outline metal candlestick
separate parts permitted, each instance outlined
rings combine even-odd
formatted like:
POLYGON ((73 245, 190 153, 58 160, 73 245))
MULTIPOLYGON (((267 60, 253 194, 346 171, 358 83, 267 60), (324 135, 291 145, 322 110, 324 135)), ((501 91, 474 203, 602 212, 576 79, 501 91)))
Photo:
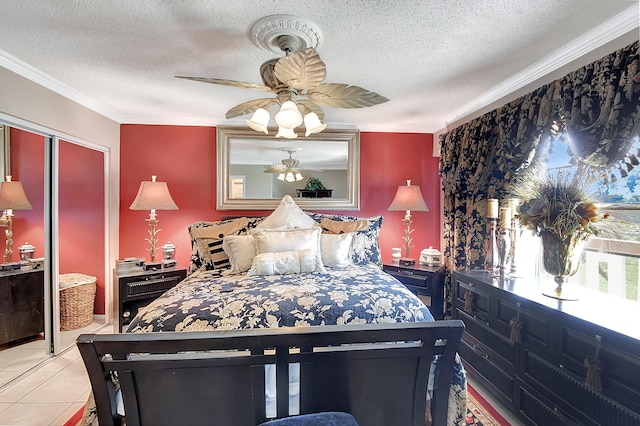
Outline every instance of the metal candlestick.
POLYGON ((497 218, 487 218, 487 232, 488 238, 486 246, 485 259, 484 267, 488 272, 493 274, 496 270, 498 256, 497 255, 496 240, 497 218))
POLYGON ((510 245, 510 228, 501 228, 498 232, 496 244, 498 253, 498 258, 499 262, 498 269, 498 273, 500 277, 504 277, 506 274, 507 265, 508 261, 510 245))

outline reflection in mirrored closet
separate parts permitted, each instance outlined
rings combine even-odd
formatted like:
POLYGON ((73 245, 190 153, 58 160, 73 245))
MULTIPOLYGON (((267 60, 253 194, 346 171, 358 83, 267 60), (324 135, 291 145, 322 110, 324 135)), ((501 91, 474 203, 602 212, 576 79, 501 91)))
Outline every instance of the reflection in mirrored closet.
POLYGON ((79 334, 96 330, 105 323, 105 187, 105 153, 77 141, 71 142, 1 122, 0 167, 3 177, 0 188, 0 247, 3 257, 0 267, 0 389, 26 372, 72 345, 79 334))

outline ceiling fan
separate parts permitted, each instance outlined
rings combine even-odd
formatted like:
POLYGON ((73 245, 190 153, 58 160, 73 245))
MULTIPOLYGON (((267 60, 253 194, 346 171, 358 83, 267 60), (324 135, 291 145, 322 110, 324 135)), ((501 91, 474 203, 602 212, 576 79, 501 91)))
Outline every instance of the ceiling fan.
POLYGON ((179 78, 202 82, 263 91, 275 93, 275 97, 257 99, 239 104, 230 109, 226 114, 227 119, 254 113, 251 119, 246 120, 247 125, 253 129, 268 134, 269 108, 275 105, 280 105, 279 112, 274 116, 279 128, 276 136, 291 139, 298 137, 294 129, 304 123, 306 129, 305 136, 320 132, 326 128, 322 106, 337 108, 359 108, 373 106, 390 100, 380 95, 357 86, 340 83, 323 83, 326 76, 326 66, 315 49, 319 41, 319 30, 312 24, 305 20, 301 25, 299 18, 283 15, 276 15, 259 20, 251 29, 257 43, 268 51, 284 53, 284 57, 268 60, 261 65, 260 70, 263 84, 248 83, 240 81, 204 77, 174 76, 179 78))
POLYGON ((299 164, 299 160, 291 158, 293 153, 301 151, 301 148, 282 148, 282 151, 289 152, 289 158, 282 159, 281 164, 268 166, 263 173, 271 173, 278 174, 277 179, 282 181, 291 182, 303 180, 303 177, 298 168, 299 164))

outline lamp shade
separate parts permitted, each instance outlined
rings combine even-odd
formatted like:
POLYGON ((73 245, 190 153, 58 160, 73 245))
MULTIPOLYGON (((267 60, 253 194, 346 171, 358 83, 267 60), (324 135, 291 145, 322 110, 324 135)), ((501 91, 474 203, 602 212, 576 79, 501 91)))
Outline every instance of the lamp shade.
POLYGON ((7 176, 7 181, 3 182, 0 182, 0 210, 5 210, 9 209, 14 210, 30 210, 33 208, 28 199, 25 193, 21 182, 17 181, 11 181, 11 176, 7 176))
POLYGON ((166 182, 156 182, 156 176, 152 176, 152 181, 142 181, 139 188, 137 195, 130 207, 131 210, 178 210, 178 208, 171 196, 166 182))
POLYGON ((410 185, 410 181, 407 181, 407 185, 399 186, 395 196, 388 210, 391 211, 429 211, 421 193, 420 187, 417 185, 410 185))

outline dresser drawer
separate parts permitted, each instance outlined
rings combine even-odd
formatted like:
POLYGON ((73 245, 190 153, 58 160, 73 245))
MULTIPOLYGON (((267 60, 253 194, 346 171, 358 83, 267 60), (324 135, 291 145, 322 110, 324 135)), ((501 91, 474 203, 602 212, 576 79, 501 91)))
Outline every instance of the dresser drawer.
POLYGON ((388 267, 383 270, 393 276, 401 282, 406 285, 410 285, 416 287, 421 287, 426 289, 430 289, 432 280, 432 274, 424 275, 408 270, 404 269, 397 269, 392 267, 390 268, 388 267))
POLYGON ((527 303, 504 299, 498 297, 496 300, 496 320, 492 325, 494 329, 502 334, 507 338, 511 338, 511 320, 519 318, 522 324, 521 333, 521 341, 523 344, 530 345, 549 354, 554 354, 554 340, 552 337, 551 325, 549 317, 538 314, 528 309, 527 303))
POLYGON ((602 394, 613 397, 617 400, 625 401, 633 410, 640 413, 640 368, 630 367, 632 365, 640 365, 640 346, 637 341, 631 340, 616 339, 612 336, 603 337, 578 327, 561 327, 561 341, 559 358, 565 368, 580 377, 586 377, 585 358, 594 356, 598 350, 598 359, 602 364, 602 394), (600 343, 599 351, 597 347, 599 337, 600 343))
POLYGON ((522 376, 530 378, 545 388, 545 393, 556 395, 554 399, 568 405, 564 409, 571 411, 573 416, 578 419, 579 424, 608 425, 629 425, 640 426, 640 415, 633 412, 615 403, 604 394, 588 388, 581 377, 575 375, 564 369, 551 364, 541 357, 525 349, 523 356, 523 369, 522 376))
POLYGON ((464 312, 459 311, 457 318, 462 320, 465 324, 465 330, 464 335, 473 337, 477 341, 476 346, 488 349, 483 351, 488 355, 491 354, 492 359, 499 357, 499 362, 505 370, 511 374, 515 373, 516 364, 518 357, 517 347, 508 339, 488 327, 487 324, 471 317, 464 312))
POLYGON ((456 287, 455 300, 456 306, 471 316, 479 319, 488 322, 491 314, 491 300, 490 293, 472 283, 458 281, 456 287), (468 297, 470 297, 471 309, 468 313, 465 308, 465 302, 468 297))
POLYGON ((460 345, 459 353, 465 362, 467 369, 471 369, 473 373, 480 375, 479 380, 508 405, 512 405, 515 385, 513 373, 509 373, 509 368, 502 363, 500 358, 488 347, 472 337, 465 332, 460 345))

